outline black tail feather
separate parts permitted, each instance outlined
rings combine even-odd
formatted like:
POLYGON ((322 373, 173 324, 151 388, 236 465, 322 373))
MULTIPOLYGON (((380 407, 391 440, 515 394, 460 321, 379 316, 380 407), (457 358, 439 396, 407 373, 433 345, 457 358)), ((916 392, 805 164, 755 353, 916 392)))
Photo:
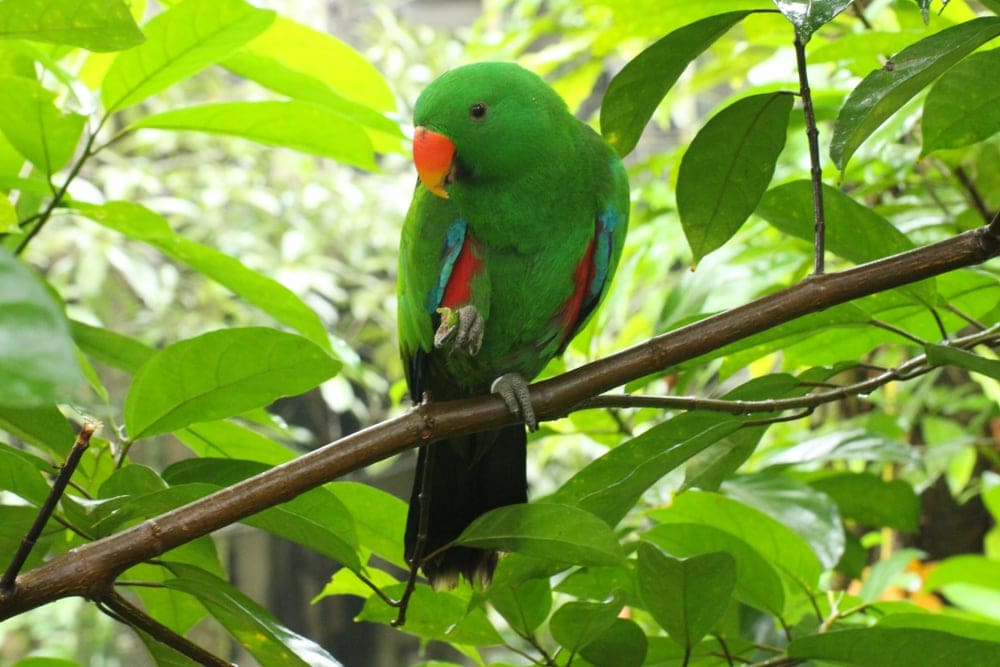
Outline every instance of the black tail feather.
MULTIPOLYGON (((423 495, 427 502, 425 536, 418 555, 421 559, 454 540, 475 518, 498 507, 527 501, 526 466, 526 433, 523 425, 513 425, 499 430, 438 442, 420 449, 405 533, 405 554, 409 562, 418 546, 418 536, 421 512, 421 485, 425 478, 429 484, 423 495)), ((497 554, 493 551, 454 546, 424 564, 423 571, 435 588, 454 586, 460 574, 471 582, 489 583, 496 564, 497 554)))

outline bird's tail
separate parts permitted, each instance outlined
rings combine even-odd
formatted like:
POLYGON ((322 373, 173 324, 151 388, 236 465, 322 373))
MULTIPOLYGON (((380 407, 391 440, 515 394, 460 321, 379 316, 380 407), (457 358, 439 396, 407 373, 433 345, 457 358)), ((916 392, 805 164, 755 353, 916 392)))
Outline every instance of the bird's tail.
MULTIPOLYGON (((405 551, 408 562, 419 547, 418 558, 424 558, 454 540, 473 520, 490 510, 507 505, 526 502, 526 433, 523 425, 512 425, 499 430, 442 441, 420 448, 414 485, 410 503, 405 536, 405 551), (420 545, 418 535, 422 526, 425 537, 420 545), (423 502, 424 525, 420 526, 423 502)), ((470 582, 479 582, 485 586, 490 582, 497 560, 496 551, 453 546, 425 562, 422 569, 435 589, 455 586, 460 574, 470 582)))

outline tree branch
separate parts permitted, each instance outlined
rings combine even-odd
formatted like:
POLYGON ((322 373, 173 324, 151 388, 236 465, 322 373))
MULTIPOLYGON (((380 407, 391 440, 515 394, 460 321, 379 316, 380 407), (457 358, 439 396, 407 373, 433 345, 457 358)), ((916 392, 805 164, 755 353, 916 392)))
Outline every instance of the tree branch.
MULTIPOLYGON (((18 576, 12 591, 0 593, 0 621, 63 597, 81 595, 99 599, 121 571, 360 468, 414 446, 447 437, 495 428, 516 422, 501 398, 492 395, 472 399, 419 405, 399 416, 374 425, 263 473, 113 535, 72 550, 18 576)), ((807 314, 820 311, 848 301, 983 262, 1000 254, 1000 236, 995 227, 973 230, 941 242, 836 273, 810 277, 796 285, 668 333, 533 386, 530 394, 538 417, 545 420, 561 416, 586 399, 807 314)))

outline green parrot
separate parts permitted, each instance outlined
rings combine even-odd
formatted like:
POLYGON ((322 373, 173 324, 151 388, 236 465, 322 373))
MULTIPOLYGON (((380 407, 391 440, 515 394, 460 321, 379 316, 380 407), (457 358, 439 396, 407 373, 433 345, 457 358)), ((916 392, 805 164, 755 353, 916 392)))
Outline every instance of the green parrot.
MULTIPOLYGON (((447 400, 497 392, 530 429, 538 428, 526 386, 554 356, 561 354, 591 315, 608 288, 621 254, 630 209, 627 174, 615 152, 600 135, 572 115, 563 100, 540 77, 513 63, 486 62, 455 68, 431 83, 418 98, 414 111, 413 158, 419 177, 402 231, 399 255, 398 320, 401 355, 412 400, 447 400)), ((494 551, 447 546, 477 517, 497 507, 526 502, 526 426, 518 425, 443 441, 420 448, 405 537, 407 562, 423 562, 423 571, 435 588, 453 587, 460 577, 487 586, 498 559, 494 551)))

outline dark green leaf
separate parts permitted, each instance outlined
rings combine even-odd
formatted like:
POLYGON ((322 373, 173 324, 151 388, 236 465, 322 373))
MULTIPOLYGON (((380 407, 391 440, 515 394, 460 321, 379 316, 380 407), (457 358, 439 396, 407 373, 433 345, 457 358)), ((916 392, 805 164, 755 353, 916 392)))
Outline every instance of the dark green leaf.
POLYGON ((1000 361, 983 357, 967 351, 943 345, 927 344, 924 348, 930 363, 937 365, 953 365, 1000 381, 1000 361))
MULTIPOLYGON (((979 0, 981 4, 982 4, 996 14, 1000 14, 1000 0, 979 0)), ((929 2, 929 0, 920 0, 925 1, 929 2)))
POLYGON ((712 552, 685 559, 672 558, 647 542, 642 542, 638 551, 638 587, 645 607, 672 639, 683 646, 690 648, 709 632, 728 607, 736 584, 736 564, 732 556, 724 552, 712 552))
POLYGON ((120 53, 107 71, 102 84, 102 101, 106 110, 112 112, 138 103, 230 54, 266 29, 274 21, 275 12, 257 9, 242 0, 216 0, 212 2, 181 2, 153 18, 145 27, 146 41, 139 46, 120 53))
POLYGON ((197 567, 171 562, 169 566, 177 578, 163 582, 168 588, 185 592, 197 598, 240 644, 262 664, 310 667, 340 667, 340 663, 319 645, 281 625, 267 610, 223 580, 197 567))
POLYGON ((648 642, 646 636, 640 627, 632 620, 616 617, 610 627, 587 644, 580 650, 580 654, 589 662, 595 665, 613 665, 617 667, 639 667, 645 663, 648 642))
POLYGON ((846 664, 867 667, 940 667, 944 665, 959 665, 988 667, 995 664, 1000 654, 1000 648, 997 643, 962 637, 945 632, 916 628, 874 628, 851 629, 799 637, 791 642, 788 651, 790 657, 817 660, 828 660, 846 664))
MULTIPOLYGON (((199 244, 173 232, 164 218, 139 204, 117 201, 98 206, 78 205, 79 210, 99 224, 156 248, 172 259, 185 264, 227 288, 270 315, 280 322, 298 331, 324 350, 331 351, 328 333, 318 315, 290 290, 275 280, 248 268, 239 261, 215 249, 199 244)), ((115 350, 123 341, 119 341, 110 347, 115 350)), ((109 332, 103 335, 113 337, 117 335, 109 332)), ((125 368, 133 373, 136 368, 125 368)))
POLYGON ((674 31, 646 49, 624 67, 612 80, 605 94, 601 107, 600 120, 601 132, 623 158, 632 151, 649 119, 667 92, 693 60, 751 11, 739 11, 708 17, 674 31))
POLYGON ((987 139, 1000 131, 1000 86, 981 85, 1000 70, 1000 48, 973 54, 944 74, 931 89, 925 101, 922 122, 922 155, 944 148, 959 148, 987 139))
POLYGON ((789 94, 779 92, 751 96, 741 99, 724 109, 707 122, 691 142, 681 162, 676 189, 678 213, 696 265, 707 254, 725 244, 754 211, 772 178, 776 162, 785 144, 788 120, 794 98, 789 94))
POLYGON ((7 431, 16 437, 44 450, 56 457, 63 457, 68 453, 77 436, 67 420, 55 405, 35 408, 17 408, 0 406, 0 430, 7 431))
MULTIPOLYGON (((0 566, 5 570, 11 556, 16 552, 27 532, 32 525, 37 515, 38 511, 36 507, 0 505, 0 554, 7 555, 0 566)), ((49 549, 54 533, 64 530, 58 526, 54 528, 50 525, 30 553, 24 567, 30 568, 39 563, 49 549)))
POLYGON ((893 613, 885 616, 879 620, 878 626, 882 628, 894 627, 899 628, 922 628, 942 631, 967 638, 984 640, 994 642, 1000 642, 1000 636, 997 632, 997 625, 993 623, 977 622, 976 620, 936 613, 893 613))
POLYGON ((46 469, 53 470, 41 460, 7 446, 0 444, 0 489, 14 494, 36 506, 40 506, 45 500, 49 493, 49 486, 40 472, 46 469))
POLYGON ((499 580, 496 576, 488 590, 488 600, 518 634, 525 636, 532 634, 547 618, 552 606, 552 591, 547 579, 532 579, 521 582, 511 583, 499 580))
POLYGON ((609 630, 624 605, 624 601, 614 595, 611 599, 604 601, 571 601, 563 605, 554 612, 549 623, 549 629, 554 640, 571 653, 578 652, 584 647, 609 630))
POLYGON ((479 517, 462 532, 455 543, 473 547, 513 552, 566 564, 583 565, 615 565, 624 558, 618 541, 608 524, 589 512, 569 505, 542 502, 538 503, 511 505, 499 508, 479 517))
POLYGON ((73 320, 70 324, 74 340, 84 353, 109 366, 133 374, 157 352, 152 348, 134 339, 112 331, 73 320))
MULTIPOLYGON (((410 600, 405 625, 398 629, 428 640, 438 640, 460 645, 488 646, 502 644, 503 640, 492 625, 482 608, 469 608, 466 600, 454 593, 443 591, 435 592, 425 585, 417 585, 410 600)), ((387 605, 378 595, 370 595, 366 600, 363 608, 355 620, 389 624, 398 616, 398 609, 387 605)), ((402 595, 405 584, 398 584, 383 589, 386 594, 396 599, 402 595)))
POLYGON ((779 10, 795 27, 796 31, 801 37, 803 41, 808 41, 814 32, 830 21, 851 4, 851 0, 774 0, 779 10))
POLYGON ((0 3, 0 38, 22 39, 75 46, 98 52, 121 50, 141 43, 144 38, 134 21, 126 3, 121 0, 6 0, 0 3))
POLYGON ((844 170, 849 159, 864 140, 901 107, 921 90, 977 48, 1000 34, 1000 17, 981 17, 943 30, 927 37, 901 51, 881 69, 870 73, 849 95, 836 120, 831 146, 831 156, 837 168, 844 170))
POLYGON ((690 412, 668 420, 610 451, 577 473, 548 499, 554 502, 576 504, 615 526, 633 506, 647 489, 664 476, 704 449, 738 430, 741 425, 741 419, 719 413, 690 412))
POLYGON ((33 271, 4 248, 0 247, 0 367, 3 371, 3 380, 0 384, 0 406, 27 408, 51 405, 70 398, 66 393, 82 386, 83 381, 64 311, 33 271))
POLYGON ((0 107, 0 129, 14 147, 44 173, 50 175, 62 168, 72 157, 82 133, 85 117, 74 113, 63 113, 55 104, 56 94, 42 87, 36 80, 16 76, 0 75, 0 87, 4 92, 4 102, 0 107))
POLYGON ((736 583, 733 596, 745 604, 780 617, 785 607, 785 594, 782 579, 775 567, 745 541, 723 530, 698 523, 671 523, 655 527, 644 534, 644 539, 657 545, 673 556, 686 557, 720 551, 728 553, 734 558, 736 565, 736 583))
POLYGON ((869 473, 842 473, 810 481, 810 485, 834 499, 844 517, 872 527, 887 527, 908 532, 917 531, 920 514, 920 502, 912 487, 903 480, 885 480, 869 473))
POLYGON ((130 127, 134 129, 147 128, 167 130, 186 130, 241 137, 266 145, 288 147, 304 152, 334 159, 347 164, 370 170, 375 168, 373 147, 370 139, 359 124, 349 117, 322 105, 294 100, 290 101, 229 102, 183 108, 144 117, 130 127))
POLYGON ((175 430, 197 422, 216 420, 269 404, 278 398, 303 393, 335 374, 340 364, 310 341, 300 336, 262 327, 249 327, 215 331, 171 345, 159 352, 137 371, 125 401, 124 414, 129 436, 133 440, 175 430))

